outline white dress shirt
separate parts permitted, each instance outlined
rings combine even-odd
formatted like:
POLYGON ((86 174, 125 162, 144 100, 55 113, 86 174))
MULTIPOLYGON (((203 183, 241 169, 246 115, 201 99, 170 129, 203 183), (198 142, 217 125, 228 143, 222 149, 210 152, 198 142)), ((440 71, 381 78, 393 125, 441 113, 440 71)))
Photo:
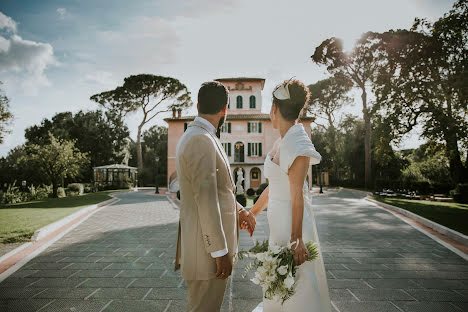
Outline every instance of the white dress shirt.
MULTIPOLYGON (((217 130, 213 125, 212 123, 207 120, 203 118, 198 116, 193 120, 201 123, 208 127, 212 133, 213 134, 216 136, 216 132, 217 130)), ((211 256, 214 258, 221 257, 227 254, 228 253, 228 249, 226 247, 225 249, 213 252, 211 252, 211 256)))

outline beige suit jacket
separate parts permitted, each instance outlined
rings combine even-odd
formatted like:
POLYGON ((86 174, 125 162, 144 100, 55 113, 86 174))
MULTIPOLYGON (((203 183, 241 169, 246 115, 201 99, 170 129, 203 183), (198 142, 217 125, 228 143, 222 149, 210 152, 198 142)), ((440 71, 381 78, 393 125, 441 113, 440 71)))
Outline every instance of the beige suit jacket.
POLYGON ((176 168, 179 181, 181 202, 180 209, 180 218, 175 269, 181 269, 182 277, 186 280, 208 280, 216 277, 216 262, 210 253, 227 248, 234 265, 237 261, 238 233, 238 219, 237 202, 235 196, 235 187, 228 160, 224 150, 215 135, 202 123, 195 121, 189 124, 186 131, 178 143, 176 153, 176 168))

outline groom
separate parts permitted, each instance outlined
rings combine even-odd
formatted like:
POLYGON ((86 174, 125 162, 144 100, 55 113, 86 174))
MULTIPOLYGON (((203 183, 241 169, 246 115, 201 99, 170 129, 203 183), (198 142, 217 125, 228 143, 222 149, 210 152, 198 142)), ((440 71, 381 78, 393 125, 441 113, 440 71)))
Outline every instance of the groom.
POLYGON ((187 282, 188 304, 187 311, 193 312, 204 311, 202 312, 220 311, 228 278, 232 271, 232 267, 237 261, 238 236, 239 224, 252 235, 255 228, 255 218, 236 201, 234 180, 232 176, 228 159, 218 138, 220 128, 225 120, 228 101, 228 89, 218 82, 212 81, 202 84, 198 94, 198 117, 188 125, 187 129, 177 145, 176 160, 177 175, 179 180, 181 201, 179 230, 175 265, 177 269, 181 268, 182 276, 187 282))

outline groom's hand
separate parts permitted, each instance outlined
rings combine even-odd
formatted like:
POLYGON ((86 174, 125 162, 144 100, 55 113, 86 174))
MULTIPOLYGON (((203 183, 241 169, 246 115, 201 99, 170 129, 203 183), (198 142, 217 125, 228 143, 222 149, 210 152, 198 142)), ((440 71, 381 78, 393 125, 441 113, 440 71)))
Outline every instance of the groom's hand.
POLYGON ((252 213, 244 209, 242 209, 239 213, 239 220, 240 228, 249 232, 250 236, 252 236, 256 226, 256 222, 255 218, 252 213))
POLYGON ((224 279, 228 278, 231 274, 232 270, 232 263, 229 254, 223 255, 225 256, 215 258, 217 267, 216 277, 219 279, 224 279))

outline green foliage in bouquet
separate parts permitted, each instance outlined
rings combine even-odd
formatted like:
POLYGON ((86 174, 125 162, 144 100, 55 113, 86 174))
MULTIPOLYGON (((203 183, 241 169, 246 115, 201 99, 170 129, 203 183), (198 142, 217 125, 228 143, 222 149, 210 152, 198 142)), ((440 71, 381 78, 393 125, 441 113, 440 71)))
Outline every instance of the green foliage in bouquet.
MULTIPOLYGON (((267 240, 261 242, 257 241, 254 246, 248 251, 239 251, 239 259, 247 257, 254 260, 246 267, 242 277, 245 278, 254 267, 256 270, 255 277, 250 281, 260 285, 263 289, 265 299, 271 299, 276 298, 281 300, 283 303, 295 293, 295 280, 297 267, 294 260, 294 251, 289 244, 287 247, 273 246, 269 247, 269 241, 267 240)), ((316 244, 310 241, 305 244, 309 252, 311 261, 318 257, 318 249, 316 244)))

